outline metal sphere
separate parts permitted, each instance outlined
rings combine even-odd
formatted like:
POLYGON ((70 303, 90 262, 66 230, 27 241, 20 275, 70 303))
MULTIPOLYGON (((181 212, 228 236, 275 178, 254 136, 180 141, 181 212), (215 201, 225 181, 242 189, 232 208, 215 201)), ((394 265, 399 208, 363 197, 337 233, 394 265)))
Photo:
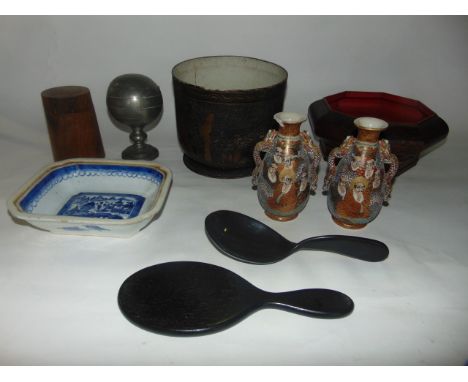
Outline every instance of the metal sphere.
POLYGON ((139 74, 125 74, 117 77, 110 83, 107 91, 106 102, 109 112, 115 120, 125 125, 132 127, 143 127, 157 120, 162 111, 163 103, 162 95, 159 87, 153 80, 146 76, 139 74))

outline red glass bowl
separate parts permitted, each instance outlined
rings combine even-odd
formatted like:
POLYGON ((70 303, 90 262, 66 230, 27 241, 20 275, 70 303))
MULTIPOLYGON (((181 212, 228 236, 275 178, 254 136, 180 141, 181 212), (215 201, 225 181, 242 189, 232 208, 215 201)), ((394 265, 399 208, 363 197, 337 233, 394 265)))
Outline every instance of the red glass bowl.
POLYGON ((436 113, 419 101, 387 93, 377 92, 344 91, 316 101, 309 106, 309 119, 314 135, 318 140, 325 159, 333 148, 339 146, 347 136, 352 135, 356 136, 357 130, 353 122, 355 118, 364 116, 380 118, 389 123, 389 127, 381 134, 381 138, 389 140, 392 152, 399 158, 399 169, 397 175, 402 174, 417 163, 421 154, 445 138, 449 131, 448 126, 436 113))

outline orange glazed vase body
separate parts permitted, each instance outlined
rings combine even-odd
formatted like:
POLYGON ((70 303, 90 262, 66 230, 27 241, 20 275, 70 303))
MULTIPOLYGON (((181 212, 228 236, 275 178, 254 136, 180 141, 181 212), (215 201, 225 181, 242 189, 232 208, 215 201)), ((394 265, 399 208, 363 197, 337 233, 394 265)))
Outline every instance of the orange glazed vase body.
POLYGON ((282 112, 275 114, 274 118, 280 126, 279 130, 270 130, 263 141, 257 143, 254 150, 255 167, 252 180, 254 186, 257 186, 257 193, 259 201, 265 212, 270 218, 281 221, 293 220, 305 208, 311 191, 315 191, 317 184, 317 171, 321 156, 318 146, 314 145, 309 135, 305 132, 300 130, 300 126, 306 118, 299 114, 282 112), (265 153, 261 160, 261 152, 265 153))
POLYGON ((386 129, 388 125, 385 121, 375 118, 363 117, 355 120, 355 124, 359 130, 357 138, 348 136, 340 146, 332 150, 328 159, 328 168, 324 183, 324 191, 328 191, 327 202, 329 210, 335 222, 345 228, 355 229, 362 228, 377 217, 383 204, 390 196, 393 179, 398 169, 398 158, 390 152, 390 146, 387 140, 379 140, 380 132, 386 129), (385 172, 385 165, 389 167, 385 172))

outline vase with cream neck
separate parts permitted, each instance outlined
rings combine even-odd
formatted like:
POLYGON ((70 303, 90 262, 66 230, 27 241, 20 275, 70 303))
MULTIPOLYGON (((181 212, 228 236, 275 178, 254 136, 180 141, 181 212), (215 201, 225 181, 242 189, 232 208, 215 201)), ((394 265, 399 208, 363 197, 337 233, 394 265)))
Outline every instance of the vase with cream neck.
POLYGON ((321 156, 319 148, 315 145, 307 132, 300 130, 300 126, 307 119, 302 114, 287 112, 281 112, 274 115, 274 118, 279 125, 279 130, 269 130, 265 138, 256 144, 253 154, 256 166, 253 172, 252 181, 253 185, 257 187, 257 193, 259 201, 267 216, 277 221, 288 221, 294 219, 305 208, 311 191, 315 191, 317 184, 317 172, 321 156), (260 154, 264 153, 263 160, 260 154))
POLYGON ((356 118, 354 123, 358 129, 357 137, 348 136, 340 146, 331 151, 328 160, 328 168, 324 183, 324 191, 328 191, 327 200, 328 208, 334 221, 339 225, 345 228, 356 229, 362 228, 377 217, 384 202, 387 202, 391 192, 393 179, 398 169, 398 159, 390 150, 390 146, 387 140, 379 140, 380 133, 388 127, 387 123, 380 119, 369 117, 356 118))

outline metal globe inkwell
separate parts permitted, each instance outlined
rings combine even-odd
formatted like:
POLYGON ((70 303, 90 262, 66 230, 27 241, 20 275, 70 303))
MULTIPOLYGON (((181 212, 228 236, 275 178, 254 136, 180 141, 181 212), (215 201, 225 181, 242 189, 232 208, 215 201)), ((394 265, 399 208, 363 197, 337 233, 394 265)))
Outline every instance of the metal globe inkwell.
POLYGON ((159 87, 153 80, 146 76, 139 74, 125 74, 117 77, 110 82, 107 92, 106 101, 109 114, 115 121, 131 128, 130 139, 133 143, 122 152, 122 159, 152 160, 158 157, 159 153, 158 148, 146 143, 147 135, 144 130, 145 127, 157 121, 161 116, 163 105, 162 95, 159 87))

